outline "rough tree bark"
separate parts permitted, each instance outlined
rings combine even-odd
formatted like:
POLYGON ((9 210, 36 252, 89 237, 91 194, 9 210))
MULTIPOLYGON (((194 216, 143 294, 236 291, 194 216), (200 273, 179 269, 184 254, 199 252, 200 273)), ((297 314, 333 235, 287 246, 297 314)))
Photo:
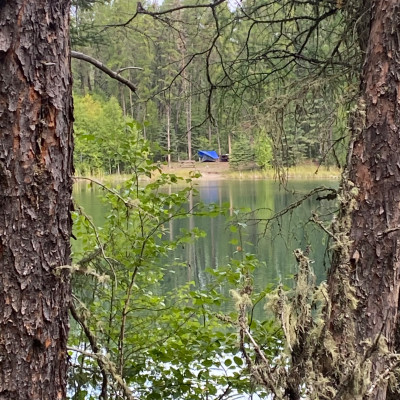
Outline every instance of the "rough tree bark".
MULTIPOLYGON (((344 357, 351 357, 353 350, 365 368, 370 368, 369 378, 371 391, 369 399, 382 400, 386 399, 387 383, 378 378, 389 365, 377 348, 377 338, 385 338, 389 349, 393 352, 399 299, 400 201, 400 46, 398 33, 400 29, 400 0, 374 0, 372 4, 370 29, 366 56, 361 79, 362 98, 353 128, 355 136, 352 154, 348 168, 348 181, 344 183, 353 198, 344 203, 339 230, 344 231, 348 228, 348 243, 342 237, 339 251, 335 256, 329 280, 332 303, 330 329, 344 357)), ((355 395, 351 363, 347 363, 349 369, 346 373, 349 379, 342 383, 339 399, 348 399, 355 395)))
POLYGON ((18 0, 8 1, 0 0, 0 399, 66 399, 66 371, 67 363, 66 344, 68 333, 68 310, 70 295, 68 272, 57 273, 57 267, 69 264, 71 223, 70 215, 72 179, 72 108, 69 35, 69 0, 38 0, 34 1, 18 0))

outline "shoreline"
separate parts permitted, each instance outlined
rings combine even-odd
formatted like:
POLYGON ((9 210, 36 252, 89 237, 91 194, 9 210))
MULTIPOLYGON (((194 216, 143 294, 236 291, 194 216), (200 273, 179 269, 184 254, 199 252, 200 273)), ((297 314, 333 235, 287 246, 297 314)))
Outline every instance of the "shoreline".
MULTIPOLYGON (((218 180, 280 180, 275 170, 271 169, 264 170, 258 169, 240 171, 238 170, 233 170, 229 168, 229 163, 215 162, 217 163, 207 163, 195 162, 194 167, 187 168, 182 168, 179 163, 172 163, 170 167, 164 164, 161 168, 163 173, 173 174, 179 177, 186 178, 191 178, 192 173, 200 173, 202 177, 192 178, 197 181, 218 180)), ((286 180, 339 180, 342 172, 337 168, 332 167, 328 169, 323 166, 318 166, 310 164, 304 164, 284 170, 286 180)), ((80 174, 74 179, 80 182, 79 176, 113 182, 127 180, 133 175, 127 174, 95 174, 91 175, 80 174)), ((142 179, 145 181, 152 179, 142 179)))

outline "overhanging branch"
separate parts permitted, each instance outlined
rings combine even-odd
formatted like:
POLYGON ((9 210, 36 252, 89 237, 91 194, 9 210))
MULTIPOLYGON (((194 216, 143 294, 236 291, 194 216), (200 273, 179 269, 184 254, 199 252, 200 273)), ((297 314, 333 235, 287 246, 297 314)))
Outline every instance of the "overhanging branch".
POLYGON ((137 87, 133 83, 119 75, 119 73, 126 69, 142 69, 138 67, 133 67, 123 68, 116 72, 110 69, 98 60, 92 57, 80 52, 75 51, 71 51, 71 57, 85 61, 93 65, 105 73, 112 78, 118 81, 128 87, 132 92, 136 93, 137 87))

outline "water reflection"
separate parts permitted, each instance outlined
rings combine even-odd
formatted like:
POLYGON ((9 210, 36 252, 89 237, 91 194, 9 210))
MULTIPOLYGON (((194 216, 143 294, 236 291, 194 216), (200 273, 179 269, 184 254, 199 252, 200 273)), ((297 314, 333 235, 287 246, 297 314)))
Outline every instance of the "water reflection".
POLYGON ((321 185, 332 186, 332 182, 291 182, 290 191, 280 189, 276 182, 264 181, 210 181, 200 183, 198 187, 198 199, 190 197, 190 208, 199 200, 205 203, 229 204, 228 216, 219 216, 215 218, 208 218, 193 216, 187 220, 175 220, 170 228, 177 233, 181 228, 190 229, 196 226, 208 234, 193 244, 188 244, 175 253, 174 258, 187 263, 197 281, 207 280, 204 274, 205 267, 215 268, 227 264, 232 257, 237 257, 240 251, 255 253, 259 260, 264 262, 264 267, 256 271, 256 282, 260 289, 269 283, 284 281, 295 273, 296 262, 293 253, 293 249, 310 247, 310 254, 319 282, 325 278, 327 261, 326 254, 327 239, 321 230, 309 221, 313 212, 327 214, 330 204, 325 201, 316 201, 316 195, 307 199, 297 208, 290 211, 267 226, 265 219, 286 208, 315 187, 321 185), (245 215, 248 219, 242 226, 243 242, 236 244, 237 234, 229 230, 229 217, 236 215, 241 219, 243 211, 235 212, 244 208, 259 211, 245 215))
MULTIPOLYGON (((198 228, 206 232, 206 236, 193 243, 180 246, 171 257, 163 262, 169 264, 175 273, 167 277, 164 283, 165 289, 169 290, 188 280, 195 280, 201 285, 206 283, 208 278, 204 272, 207 267, 215 268, 227 264, 231 258, 240 257, 241 251, 255 254, 264 265, 256 272, 255 281, 259 290, 269 283, 287 282, 294 273, 296 264, 293 254, 293 249, 311 247, 310 256, 319 282, 325 278, 327 266, 327 238, 321 230, 308 220, 314 211, 320 214, 328 214, 333 202, 315 200, 317 195, 308 198, 298 207, 277 219, 266 228, 265 219, 286 208, 317 186, 337 187, 337 182, 317 181, 292 181, 287 191, 281 188, 276 182, 259 180, 255 181, 234 181, 218 180, 216 181, 200 181, 197 187, 198 195, 189 195, 188 208, 193 209, 200 200, 206 204, 215 203, 219 205, 228 204, 226 215, 213 218, 194 216, 187 218, 169 221, 169 239, 173 239, 182 229, 198 228), (239 236, 229 229, 229 219, 236 217, 242 218, 244 208, 258 211, 253 214, 246 214, 249 219, 242 228, 243 242, 235 244, 239 236), (179 263, 186 265, 186 268, 174 266, 179 263)), ((90 187, 86 184, 75 185, 74 195, 75 201, 100 225, 104 223, 107 210, 100 198, 101 190, 95 187, 90 187)), ((175 189, 170 187, 169 192, 175 189)))

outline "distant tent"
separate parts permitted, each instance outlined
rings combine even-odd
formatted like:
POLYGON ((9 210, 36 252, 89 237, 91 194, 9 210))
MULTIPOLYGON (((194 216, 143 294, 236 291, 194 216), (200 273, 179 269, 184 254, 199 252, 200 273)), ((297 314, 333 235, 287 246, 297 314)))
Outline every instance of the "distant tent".
POLYGON ((198 153, 199 158, 201 162, 214 162, 218 160, 219 158, 218 154, 214 151, 199 150, 198 153))

